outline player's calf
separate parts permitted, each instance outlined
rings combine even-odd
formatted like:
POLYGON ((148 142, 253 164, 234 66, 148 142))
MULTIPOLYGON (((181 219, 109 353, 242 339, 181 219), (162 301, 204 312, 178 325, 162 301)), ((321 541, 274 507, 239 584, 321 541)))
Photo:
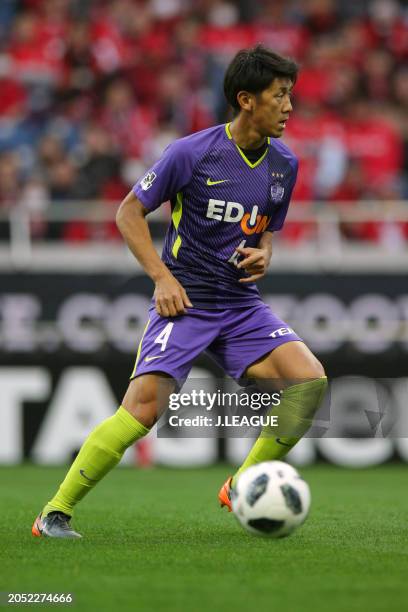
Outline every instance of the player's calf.
MULTIPOLYGON (((54 513, 63 514, 68 518, 72 516, 76 504, 86 496, 106 474, 118 464, 127 448, 137 440, 146 435, 149 430, 121 406, 115 414, 103 422, 89 435, 54 497, 45 506, 34 524, 33 535, 41 534, 41 525, 45 524, 45 531, 63 530, 61 520, 57 526, 54 513), (49 524, 49 517, 54 517, 49 524)), ((54 536, 50 537, 73 537, 71 536, 54 536)))
POLYGON ((168 395, 175 386, 171 378, 154 375, 145 375, 132 381, 124 399, 124 403, 113 416, 103 422, 89 435, 56 494, 44 508, 35 521, 32 530, 33 536, 47 535, 51 537, 79 537, 69 526, 69 520, 77 503, 114 467, 118 464, 127 448, 137 440, 146 435, 168 403, 168 395))
POLYGON ((232 485, 236 482, 237 476, 251 466, 265 461, 280 460, 291 450, 310 428, 315 414, 321 405, 327 389, 327 377, 318 378, 287 387, 282 391, 280 404, 269 412, 278 418, 278 427, 265 426, 238 472, 233 476, 232 485))

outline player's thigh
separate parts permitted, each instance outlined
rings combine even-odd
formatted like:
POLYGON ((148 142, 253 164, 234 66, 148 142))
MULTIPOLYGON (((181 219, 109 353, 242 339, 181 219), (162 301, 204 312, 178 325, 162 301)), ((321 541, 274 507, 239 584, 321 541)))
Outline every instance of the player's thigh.
POLYGON ((148 427, 152 426, 155 422, 167 408, 169 396, 176 388, 180 388, 189 374, 193 361, 214 339, 218 332, 214 313, 190 308, 187 314, 168 318, 160 316, 153 306, 149 311, 149 319, 138 347, 137 356, 130 383, 122 404, 134 417, 148 427))
POLYGON ((170 394, 174 392, 176 388, 176 382, 172 377, 164 373, 159 372, 145 374, 131 380, 122 402, 122 406, 140 422, 147 427, 152 427, 168 406, 170 394))
POLYGON ((283 382, 286 381, 293 383, 297 380, 312 379, 319 378, 325 375, 324 369, 321 363, 304 343, 300 341, 292 341, 282 344, 250 365, 246 370, 246 374, 249 378, 262 379, 278 379, 283 382))
POLYGON ((230 376, 238 381, 243 378, 248 378, 248 371, 254 374, 268 378, 277 378, 279 374, 275 356, 280 346, 302 342, 301 338, 263 302, 259 301, 252 308, 230 309, 224 314, 224 326, 219 338, 209 347, 208 352, 226 372, 230 376), (273 360, 268 356, 272 354, 274 355, 273 360))
POLYGON ((130 378, 136 378, 149 373, 160 372, 169 375, 179 382, 181 386, 191 370, 194 359, 204 351, 217 335, 219 324, 216 319, 214 313, 193 308, 188 310, 187 314, 174 317, 161 317, 153 307, 149 311, 149 319, 138 347, 135 365, 130 378))

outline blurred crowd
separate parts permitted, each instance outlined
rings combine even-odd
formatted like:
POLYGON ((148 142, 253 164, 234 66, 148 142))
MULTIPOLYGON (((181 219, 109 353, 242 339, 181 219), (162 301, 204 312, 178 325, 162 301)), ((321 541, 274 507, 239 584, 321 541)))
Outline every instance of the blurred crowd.
MULTIPOLYGON (((294 57, 302 65, 294 96, 294 110, 283 138, 300 158, 300 171, 294 198, 299 204, 311 201, 336 202, 344 208, 358 201, 408 199, 408 8, 396 0, 104 0, 0 0, 0 211, 20 203, 39 219, 45 206, 76 200, 100 200, 116 205, 172 139, 225 121, 230 117, 222 92, 223 74, 228 63, 237 50, 260 42, 281 53, 294 57)), ((386 225, 373 222, 342 226, 344 235, 352 239, 384 240, 386 225)), ((65 224, 62 237, 73 241, 91 238, 91 228, 79 223, 65 224)), ((290 223, 285 236, 292 240, 308 239, 308 225, 290 223)), ((408 238, 407 224, 398 224, 397 239, 408 238)), ((116 229, 109 223, 103 230, 107 237, 116 237, 116 229)), ((32 226, 40 237, 47 229, 40 221, 32 226)))

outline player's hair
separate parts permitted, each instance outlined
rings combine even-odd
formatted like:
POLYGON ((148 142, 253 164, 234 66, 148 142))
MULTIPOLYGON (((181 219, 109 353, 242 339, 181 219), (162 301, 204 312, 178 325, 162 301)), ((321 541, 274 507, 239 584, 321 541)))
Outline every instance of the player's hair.
POLYGON ((292 59, 284 57, 263 46, 261 43, 252 48, 240 50, 235 56, 229 65, 224 78, 224 93, 227 100, 235 111, 240 111, 240 106, 236 95, 241 91, 246 91, 254 94, 258 94, 269 87, 275 78, 288 78, 295 84, 298 72, 298 66, 292 59))

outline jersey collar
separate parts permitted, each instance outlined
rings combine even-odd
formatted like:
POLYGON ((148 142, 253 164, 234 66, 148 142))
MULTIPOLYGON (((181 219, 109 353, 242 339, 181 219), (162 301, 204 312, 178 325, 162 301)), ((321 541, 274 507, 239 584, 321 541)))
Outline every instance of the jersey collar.
MULTIPOLYGON (((230 122, 226 124, 225 125, 225 131, 227 136, 229 140, 233 141, 233 142, 239 153, 245 162, 250 168, 254 168, 258 166, 263 160, 266 156, 268 152, 268 147, 263 154, 256 162, 252 163, 250 162, 240 147, 234 142, 231 134, 230 129, 231 122, 230 122)), ((270 142, 270 137, 267 137, 267 143, 269 146, 270 142)))

